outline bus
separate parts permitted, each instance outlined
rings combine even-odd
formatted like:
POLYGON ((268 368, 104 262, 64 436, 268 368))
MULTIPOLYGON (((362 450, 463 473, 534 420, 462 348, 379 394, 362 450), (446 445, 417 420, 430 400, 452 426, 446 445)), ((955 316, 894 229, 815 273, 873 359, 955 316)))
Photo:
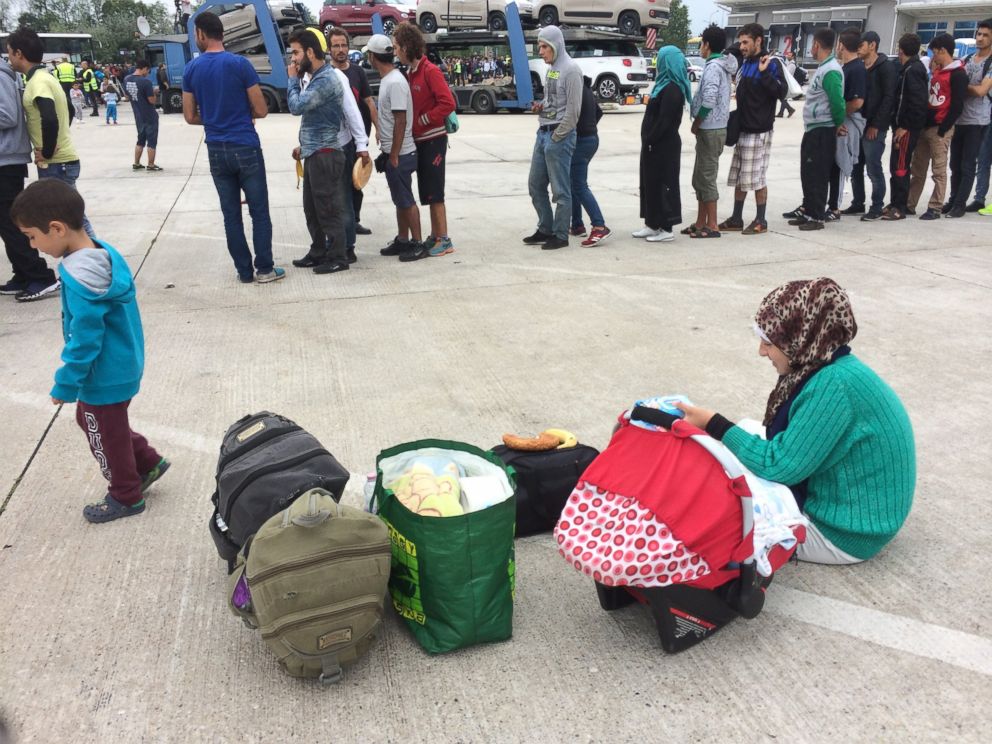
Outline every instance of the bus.
POLYGON ((702 41, 701 35, 687 40, 685 52, 685 57, 698 56, 700 55, 700 49, 702 41))
MULTIPOLYGON (((38 33, 45 46, 44 62, 56 62, 61 59, 65 58, 77 64, 84 59, 95 60, 92 35, 83 33, 38 33)), ((10 33, 0 33, 0 51, 6 60, 7 54, 7 38, 10 33)))

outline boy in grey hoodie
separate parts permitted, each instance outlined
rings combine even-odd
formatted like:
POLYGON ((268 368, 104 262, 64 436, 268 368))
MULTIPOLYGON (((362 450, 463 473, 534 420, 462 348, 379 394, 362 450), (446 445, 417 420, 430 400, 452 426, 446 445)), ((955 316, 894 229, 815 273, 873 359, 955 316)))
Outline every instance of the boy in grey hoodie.
POLYGON ((570 166, 576 143, 576 127, 581 109, 583 83, 581 70, 566 52, 562 31, 556 26, 546 26, 539 32, 539 55, 549 66, 544 84, 544 97, 542 102, 534 102, 531 108, 539 113, 539 127, 532 158, 528 184, 531 199, 538 216, 538 225, 535 233, 522 240, 526 244, 541 244, 544 251, 568 246, 568 233, 571 216, 571 197, 570 166), (550 185, 555 207, 553 214, 547 191, 550 185))
POLYGON ((717 225, 718 177, 719 159, 725 145, 727 125, 730 112, 731 81, 738 67, 735 57, 723 54, 726 44, 726 33, 721 27, 711 26, 703 31, 700 52, 706 59, 697 94, 693 98, 690 111, 693 121, 691 131, 696 137, 696 153, 692 184, 697 196, 698 205, 696 222, 682 232, 693 237, 704 238, 721 237, 717 225))
POLYGON ((13 277, 0 287, 0 295, 14 295, 19 302, 59 296, 59 282, 42 257, 32 249, 28 240, 10 218, 10 209, 15 199, 23 190, 32 151, 24 116, 21 91, 16 74, 6 61, 0 59, 0 237, 4 242, 7 255, 13 269, 13 277))

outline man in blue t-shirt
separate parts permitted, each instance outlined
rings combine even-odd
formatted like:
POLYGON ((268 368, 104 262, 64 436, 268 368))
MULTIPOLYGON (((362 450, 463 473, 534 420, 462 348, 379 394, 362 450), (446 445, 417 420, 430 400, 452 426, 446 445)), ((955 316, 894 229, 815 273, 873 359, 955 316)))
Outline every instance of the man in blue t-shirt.
POLYGON ((265 117, 268 111, 261 89, 258 75, 247 59, 226 52, 223 42, 223 24, 216 14, 202 11, 195 19, 195 40, 201 54, 186 65, 183 76, 183 112, 187 124, 204 126, 211 174, 218 194, 224 221, 227 244, 241 282, 271 282, 285 277, 285 269, 274 267, 272 255, 272 226, 269 210, 264 159, 253 120, 265 117), (241 205, 242 191, 248 204, 253 230, 254 264, 244 233, 241 205))
POLYGON ((141 157, 146 146, 148 151, 147 171, 159 171, 163 169, 155 163, 159 121, 158 113, 155 108, 156 99, 153 85, 148 77, 149 65, 147 61, 140 59, 136 61, 134 73, 125 78, 124 84, 127 95, 130 100, 137 130, 137 138, 132 169, 136 171, 146 169, 141 163, 141 157))

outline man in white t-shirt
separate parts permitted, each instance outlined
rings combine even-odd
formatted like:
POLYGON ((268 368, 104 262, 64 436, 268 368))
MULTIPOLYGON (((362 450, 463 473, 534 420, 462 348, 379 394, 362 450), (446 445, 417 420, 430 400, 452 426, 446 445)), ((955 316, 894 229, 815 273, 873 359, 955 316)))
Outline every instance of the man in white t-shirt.
POLYGON ((423 250, 419 210, 412 189, 412 176, 417 166, 416 147, 412 136, 413 113, 412 95, 407 80, 394 65, 394 49, 389 37, 379 34, 371 36, 367 47, 371 63, 380 76, 378 106, 381 158, 385 158, 385 174, 397 215, 397 237, 379 253, 386 256, 398 256, 423 250))

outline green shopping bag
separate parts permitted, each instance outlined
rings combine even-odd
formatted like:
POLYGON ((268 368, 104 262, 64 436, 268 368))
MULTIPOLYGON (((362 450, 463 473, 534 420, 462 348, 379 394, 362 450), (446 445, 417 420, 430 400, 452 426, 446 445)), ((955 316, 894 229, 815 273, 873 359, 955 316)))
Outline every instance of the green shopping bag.
POLYGON ((430 653, 442 653, 474 644, 505 640, 511 638, 515 573, 514 550, 515 508, 513 471, 494 454, 464 443, 441 440, 420 440, 383 450, 377 458, 377 476, 374 495, 374 508, 389 528, 392 550, 389 590, 393 604, 424 649, 430 653), (471 475, 487 474, 506 480, 507 499, 482 510, 455 516, 425 516, 412 512, 386 487, 412 458, 435 456, 455 459, 471 475))

